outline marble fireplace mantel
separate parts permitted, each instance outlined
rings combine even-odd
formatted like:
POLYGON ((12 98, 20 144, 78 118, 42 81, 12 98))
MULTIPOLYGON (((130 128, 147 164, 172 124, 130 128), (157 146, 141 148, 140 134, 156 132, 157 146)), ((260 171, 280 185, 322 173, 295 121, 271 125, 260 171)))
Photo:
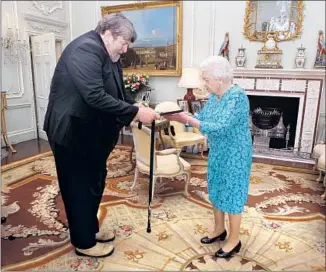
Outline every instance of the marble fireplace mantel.
POLYGON ((277 76, 284 78, 288 77, 295 78, 304 78, 308 76, 311 78, 324 79, 325 77, 325 70, 321 69, 253 69, 241 68, 238 68, 234 69, 234 76, 237 77, 251 77, 249 76, 258 77, 269 77, 271 78, 277 76))
POLYGON ((319 113, 322 94, 325 83, 325 70, 310 70, 306 69, 298 70, 268 69, 246 69, 240 68, 234 70, 234 83, 238 84, 245 89, 248 95, 270 96, 293 97, 297 97, 300 99, 296 133, 294 150, 299 150, 303 152, 311 153, 314 146, 319 113))

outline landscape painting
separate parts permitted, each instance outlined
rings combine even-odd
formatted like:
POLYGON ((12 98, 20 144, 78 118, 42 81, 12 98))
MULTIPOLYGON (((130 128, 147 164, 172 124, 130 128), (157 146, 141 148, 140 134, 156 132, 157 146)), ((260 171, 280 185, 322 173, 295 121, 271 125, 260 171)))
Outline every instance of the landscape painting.
POLYGON ((125 73, 142 73, 153 76, 180 76, 182 63, 182 1, 158 1, 154 2, 139 2, 132 4, 113 6, 109 6, 101 7, 102 16, 109 13, 116 12, 121 12, 133 23, 137 33, 137 38, 136 42, 130 45, 126 54, 121 56, 121 62, 125 73))

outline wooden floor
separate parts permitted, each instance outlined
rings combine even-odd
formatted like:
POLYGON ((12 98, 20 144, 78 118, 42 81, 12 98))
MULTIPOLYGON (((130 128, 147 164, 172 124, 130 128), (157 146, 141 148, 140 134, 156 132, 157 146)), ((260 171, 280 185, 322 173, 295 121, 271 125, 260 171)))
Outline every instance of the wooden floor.
POLYGON ((49 151, 50 151, 50 147, 47 141, 40 139, 41 140, 35 139, 23 142, 14 145, 15 150, 16 149, 17 153, 12 153, 10 149, 7 149, 8 153, 7 157, 1 160, 1 165, 5 165, 26 158, 42 153, 49 151))
MULTIPOLYGON (((28 141, 22 142, 14 145, 15 150, 16 148, 17 153, 12 153, 10 149, 9 148, 7 149, 8 153, 7 157, 1 160, 1 165, 5 165, 10 163, 24 159, 38 154, 46 152, 51 151, 49 144, 46 140, 40 139, 34 139, 28 141)), ((123 135, 123 136, 119 138, 118 144, 127 145, 132 145, 132 137, 128 135, 123 135)))

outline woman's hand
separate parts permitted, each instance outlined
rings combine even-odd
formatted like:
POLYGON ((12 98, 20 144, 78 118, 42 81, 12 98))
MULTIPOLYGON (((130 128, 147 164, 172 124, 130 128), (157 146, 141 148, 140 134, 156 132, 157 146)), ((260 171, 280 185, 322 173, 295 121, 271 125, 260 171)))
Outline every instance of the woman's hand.
POLYGON ((167 120, 181 122, 179 123, 187 124, 187 123, 193 127, 195 127, 199 129, 200 125, 200 121, 188 115, 183 112, 179 113, 167 115, 161 116, 163 117, 167 119, 167 120))
POLYGON ((179 113, 164 115, 164 118, 168 119, 167 120, 180 122, 181 123, 186 124, 187 122, 191 117, 186 114, 183 112, 179 113))

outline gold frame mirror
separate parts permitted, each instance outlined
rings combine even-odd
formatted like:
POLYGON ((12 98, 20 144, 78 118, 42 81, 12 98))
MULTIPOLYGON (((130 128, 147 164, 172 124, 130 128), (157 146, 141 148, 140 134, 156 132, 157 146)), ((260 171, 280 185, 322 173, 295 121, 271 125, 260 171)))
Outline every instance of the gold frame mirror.
POLYGON ((304 1, 264 1, 248 0, 246 3, 246 7, 244 23, 244 35, 251 41, 266 41, 267 32, 276 32, 276 41, 283 41, 295 39, 301 35, 303 27, 303 19, 304 1))

